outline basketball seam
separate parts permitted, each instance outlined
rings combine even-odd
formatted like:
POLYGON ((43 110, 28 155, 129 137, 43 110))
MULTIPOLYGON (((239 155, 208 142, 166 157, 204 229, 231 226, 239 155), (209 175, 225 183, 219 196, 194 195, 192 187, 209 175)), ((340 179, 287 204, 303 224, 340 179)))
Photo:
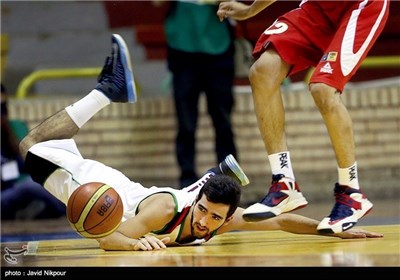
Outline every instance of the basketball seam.
MULTIPOLYGON (((95 228, 105 221, 107 219, 112 216, 112 215, 116 213, 118 203, 120 200, 119 196, 116 201, 113 206, 114 206, 114 207, 106 211, 109 213, 107 217, 95 225, 89 228, 85 229, 86 232, 90 234, 92 233, 89 232, 89 231, 95 228), (109 211, 110 210, 112 211, 109 211)), ((98 236, 96 234, 92 234, 93 235, 94 235, 98 236)), ((92 206, 91 210, 93 208, 92 206)))
POLYGON ((75 224, 75 227, 78 226, 77 231, 80 232, 85 232, 86 230, 84 226, 87 217, 90 211, 93 207, 99 197, 104 194, 104 192, 111 188, 109 185, 103 184, 97 191, 93 193, 93 194, 88 201, 82 211, 78 220, 75 224), (94 200, 94 201, 91 200, 95 199, 94 200))

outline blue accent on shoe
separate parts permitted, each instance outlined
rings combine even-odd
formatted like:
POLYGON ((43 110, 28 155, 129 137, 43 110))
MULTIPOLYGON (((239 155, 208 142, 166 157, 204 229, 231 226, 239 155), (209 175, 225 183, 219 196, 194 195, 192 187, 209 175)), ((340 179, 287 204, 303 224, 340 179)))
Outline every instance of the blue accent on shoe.
POLYGON ((339 220, 350 216, 353 215, 353 210, 352 212, 351 208, 355 208, 356 209, 361 208, 361 204, 351 199, 350 194, 355 193, 362 193, 358 190, 354 189, 348 187, 342 186, 337 183, 336 184, 334 190, 335 198, 336 202, 329 216, 331 220, 339 220))
POLYGON ((349 229, 355 226, 359 219, 364 216, 372 209, 373 205, 359 189, 355 189, 348 186, 344 186, 337 183, 336 182, 334 190, 335 199, 335 203, 329 216, 325 217, 319 224, 317 228, 318 232, 323 233, 338 233, 349 229))
POLYGON ((129 103, 133 103, 137 101, 136 88, 133 73, 131 65, 131 61, 129 51, 127 46, 125 42, 121 36, 117 34, 113 34, 112 37, 112 42, 114 42, 118 44, 120 51, 120 55, 121 61, 123 65, 125 77, 125 81, 127 89, 127 98, 129 103))
POLYGON ((261 201, 250 206, 243 211, 242 216, 245 221, 254 222, 274 217, 286 212, 290 212, 300 208, 305 207, 308 203, 302 194, 297 184, 294 180, 287 178, 282 174, 272 175, 272 183, 266 196, 261 201))
POLYGON ((135 83, 132 70, 129 51, 123 38, 117 34, 112 34, 112 51, 111 56, 107 57, 105 64, 98 78, 98 84, 96 89, 104 93, 112 102, 129 103, 133 103, 137 100, 135 83))

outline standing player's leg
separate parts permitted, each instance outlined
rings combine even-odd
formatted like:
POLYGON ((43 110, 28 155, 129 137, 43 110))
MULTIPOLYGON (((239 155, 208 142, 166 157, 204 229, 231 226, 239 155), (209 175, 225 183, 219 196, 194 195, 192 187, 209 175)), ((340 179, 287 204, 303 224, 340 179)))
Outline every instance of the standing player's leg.
POLYGON ((286 141, 285 126, 285 115, 283 102, 280 89, 282 81, 286 78, 290 66, 284 62, 275 50, 270 46, 259 58, 250 69, 250 78, 256 114, 261 135, 267 151, 272 171, 272 183, 266 196, 258 203, 252 205, 243 211, 243 218, 247 221, 258 221, 276 216, 284 212, 288 212, 306 206, 307 202, 300 191, 294 177, 287 145, 286 141))
POLYGON ((336 233, 350 229, 364 216, 372 209, 373 205, 362 192, 359 185, 352 120, 350 114, 341 100, 341 95, 345 85, 357 71, 361 63, 382 31, 387 18, 389 4, 386 0, 367 3, 355 3, 353 9, 349 9, 343 17, 339 27, 319 64, 318 64, 310 81, 310 91, 326 125, 337 161, 338 181, 334 186, 335 204, 330 214, 321 221, 317 229, 324 233, 336 233))

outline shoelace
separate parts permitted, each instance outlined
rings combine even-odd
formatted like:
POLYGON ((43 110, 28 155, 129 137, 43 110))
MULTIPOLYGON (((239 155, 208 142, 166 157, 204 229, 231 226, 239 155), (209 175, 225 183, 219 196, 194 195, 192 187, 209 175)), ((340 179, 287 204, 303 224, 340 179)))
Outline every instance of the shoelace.
POLYGON ((113 82, 119 90, 121 90, 125 88, 125 77, 124 70, 122 66, 123 65, 118 64, 114 72, 114 77, 113 82))
POLYGON ((112 67, 112 61, 111 57, 108 56, 106 59, 105 65, 102 70, 98 77, 98 81, 99 83, 104 82, 110 82, 111 80, 112 67))
POLYGON ((271 186, 269 190, 269 193, 273 192, 277 192, 281 190, 280 184, 279 181, 285 176, 282 174, 276 174, 278 175, 273 175, 272 178, 271 186))
POLYGON ((115 86, 118 91, 120 91, 124 90, 125 86, 125 76, 123 67, 118 63, 118 59, 112 59, 109 55, 106 60, 105 65, 102 70, 98 78, 98 82, 101 83, 111 83, 115 86))

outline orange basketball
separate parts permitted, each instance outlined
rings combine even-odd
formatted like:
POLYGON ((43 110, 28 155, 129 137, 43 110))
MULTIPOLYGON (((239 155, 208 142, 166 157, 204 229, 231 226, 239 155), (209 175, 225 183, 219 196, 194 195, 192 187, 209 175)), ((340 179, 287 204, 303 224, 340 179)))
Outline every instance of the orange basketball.
POLYGON ((116 230, 120 224, 123 214, 123 205, 119 194, 110 186, 106 184, 98 182, 91 182, 79 186, 70 196, 67 203, 67 218, 70 224, 77 233, 86 238, 98 238, 106 236, 110 234, 116 230))

